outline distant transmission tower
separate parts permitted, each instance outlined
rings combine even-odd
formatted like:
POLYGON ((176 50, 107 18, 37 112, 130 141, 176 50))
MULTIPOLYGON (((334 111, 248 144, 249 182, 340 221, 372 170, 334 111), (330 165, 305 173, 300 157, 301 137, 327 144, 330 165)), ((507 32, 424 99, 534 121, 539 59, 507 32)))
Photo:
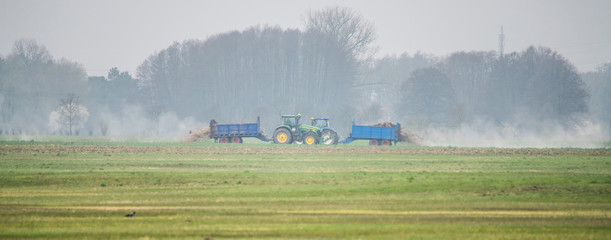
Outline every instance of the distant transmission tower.
POLYGON ((504 52, 504 43, 505 37, 503 31, 503 26, 501 26, 501 33, 499 35, 499 46, 500 58, 503 58, 504 52))

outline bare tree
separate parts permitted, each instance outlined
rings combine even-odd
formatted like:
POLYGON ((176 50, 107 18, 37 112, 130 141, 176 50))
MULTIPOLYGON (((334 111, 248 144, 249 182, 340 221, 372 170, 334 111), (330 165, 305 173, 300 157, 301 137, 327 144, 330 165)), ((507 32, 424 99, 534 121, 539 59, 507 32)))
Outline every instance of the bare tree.
POLYGON ((14 42, 13 52, 9 57, 13 59, 17 59, 22 66, 30 66, 38 64, 46 64, 50 63, 54 60, 51 55, 45 46, 39 44, 33 39, 21 39, 14 42))
POLYGON ((80 99, 75 93, 71 93, 60 99, 59 108, 55 111, 51 113, 51 118, 61 127, 68 128, 68 135, 72 135, 73 128, 78 131, 78 127, 87 120, 89 114, 87 110, 84 106, 80 105, 80 99))
POLYGON ((334 7, 312 12, 314 11, 307 12, 306 26, 307 30, 316 30, 334 37, 347 53, 351 54, 355 58, 368 58, 372 52, 370 45, 376 39, 375 29, 372 24, 368 22, 359 14, 350 8, 342 7, 334 7))

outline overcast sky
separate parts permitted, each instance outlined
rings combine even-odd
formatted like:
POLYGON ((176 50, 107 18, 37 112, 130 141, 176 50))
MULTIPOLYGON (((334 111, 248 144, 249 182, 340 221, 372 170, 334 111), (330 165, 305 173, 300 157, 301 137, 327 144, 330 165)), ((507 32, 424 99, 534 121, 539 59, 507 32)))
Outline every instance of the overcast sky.
POLYGON ((303 19, 306 12, 332 6, 343 6, 352 8, 375 26, 377 33, 378 56, 406 53, 413 54, 419 51, 442 57, 456 51, 498 50, 498 36, 503 25, 505 36, 505 52, 521 51, 530 45, 549 47, 566 57, 581 71, 594 70, 603 63, 611 61, 611 0, 427 0, 418 1, 400 0, 343 1, 337 0, 226 0, 212 1, 92 0, 0 0, 0 55, 6 57, 11 51, 14 41, 23 38, 31 38, 46 46, 56 59, 65 58, 83 64, 89 75, 106 75, 109 69, 116 66, 122 71, 128 71, 135 76, 137 67, 147 57, 173 44, 188 39, 205 39, 210 36, 233 30, 243 30, 251 26, 264 25, 303 29, 303 19))

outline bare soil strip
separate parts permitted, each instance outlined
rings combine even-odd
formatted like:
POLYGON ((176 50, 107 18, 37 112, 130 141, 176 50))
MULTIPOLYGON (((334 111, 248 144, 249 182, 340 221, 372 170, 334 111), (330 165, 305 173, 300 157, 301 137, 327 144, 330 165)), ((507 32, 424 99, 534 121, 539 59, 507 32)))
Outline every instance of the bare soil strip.
POLYGON ((50 209, 84 210, 119 211, 127 211, 132 210, 136 211, 173 210, 230 210, 245 209, 252 210, 263 213, 278 214, 299 214, 322 215, 390 215, 421 216, 425 215, 476 216, 529 216, 552 217, 572 216, 600 218, 605 218, 611 214, 611 211, 599 210, 548 210, 536 211, 514 210, 491 210, 455 211, 451 210, 443 211, 394 211, 353 209, 323 210, 267 210, 253 209, 248 207, 234 206, 62 206, 52 207, 44 206, 42 207, 29 207, 27 208, 50 209))
POLYGON ((487 211, 485 210, 463 211, 394 211, 372 210, 297 210, 295 211, 289 211, 279 212, 290 214, 324 214, 347 215, 455 215, 478 216, 488 216, 492 215, 505 216, 569 216, 600 217, 606 217, 611 213, 610 211, 596 210, 584 210, 570 211, 572 210, 564 211, 560 210, 552 211, 544 211, 504 210, 491 210, 487 211))
POLYGON ((458 148, 454 147, 438 148, 430 148, 426 147, 420 148, 378 147, 350 147, 318 146, 314 147, 306 146, 260 146, 255 147, 249 146, 233 146, 229 147, 225 146, 201 147, 165 147, 143 146, 77 146, 55 145, 0 145, 0 153, 20 153, 63 154, 86 153, 114 154, 123 153, 131 154, 134 153, 156 153, 179 154, 195 154, 199 153, 206 154, 290 154, 317 153, 341 153, 372 154, 378 153, 391 154, 440 154, 455 155, 486 154, 490 155, 503 154, 536 155, 611 155, 611 149, 526 149, 518 148, 514 149, 508 148, 458 148))

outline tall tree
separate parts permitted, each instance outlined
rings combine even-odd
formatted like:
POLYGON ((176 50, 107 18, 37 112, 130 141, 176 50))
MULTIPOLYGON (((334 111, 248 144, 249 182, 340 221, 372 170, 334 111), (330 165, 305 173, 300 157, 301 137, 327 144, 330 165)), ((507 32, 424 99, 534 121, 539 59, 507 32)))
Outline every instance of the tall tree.
MULTIPOLYGON (((48 97, 49 95, 58 86, 48 86, 45 81, 53 60, 48 50, 44 46, 39 44, 34 39, 21 39, 14 42, 12 53, 8 57, 9 71, 8 76, 8 80, 4 86, 6 93, 7 104, 3 110, 7 120, 18 125, 22 125, 17 122, 29 121, 32 126, 39 125, 33 122, 40 123, 40 115, 36 114, 38 112, 44 112, 43 105, 44 97, 48 97)), ((19 128, 24 128, 27 126, 15 126, 19 128)))
POLYGON ((45 46, 38 44, 36 40, 32 39, 22 39, 15 41, 13 46, 13 50, 10 56, 14 61, 15 67, 26 67, 30 68, 37 67, 41 67, 52 62, 53 58, 45 46))
POLYGON ((306 18, 306 29, 309 31, 318 31, 322 33, 327 34, 333 37, 347 54, 354 58, 366 58, 371 56, 373 50, 371 46, 376 37, 375 29, 371 23, 367 21, 360 14, 349 8, 337 6, 317 11, 308 11, 306 18))
MULTIPOLYGON (((351 104, 366 105, 367 101, 359 97, 359 91, 364 88, 354 88, 364 83, 363 77, 367 68, 366 65, 375 53, 376 48, 372 45, 376 38, 376 31, 372 24, 360 14, 350 8, 337 6, 309 12, 305 16, 306 33, 310 38, 306 37, 306 40, 316 40, 310 43, 317 45, 316 49, 325 51, 318 54, 311 55, 310 62, 306 63, 306 68, 314 70, 306 72, 319 74, 305 77, 315 79, 313 92, 320 92, 325 99, 324 103, 333 102, 338 105, 351 104)), ((339 107, 333 106, 323 111, 327 113, 337 111, 339 107)))

